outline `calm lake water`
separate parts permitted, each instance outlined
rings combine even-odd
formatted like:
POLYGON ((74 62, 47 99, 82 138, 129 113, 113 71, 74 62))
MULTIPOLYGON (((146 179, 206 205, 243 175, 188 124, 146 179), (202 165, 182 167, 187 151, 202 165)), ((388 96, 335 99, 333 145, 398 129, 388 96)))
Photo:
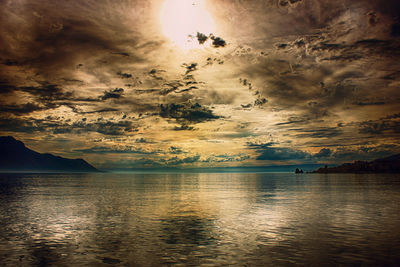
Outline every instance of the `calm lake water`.
POLYGON ((212 266, 285 266, 294 264, 319 266, 334 265, 352 265, 391 266, 400 265, 400 175, 307 174, 299 175, 287 173, 148 174, 25 174, 0 174, 0 262, 2 266, 156 266, 164 265, 185 266, 207 265, 212 266))

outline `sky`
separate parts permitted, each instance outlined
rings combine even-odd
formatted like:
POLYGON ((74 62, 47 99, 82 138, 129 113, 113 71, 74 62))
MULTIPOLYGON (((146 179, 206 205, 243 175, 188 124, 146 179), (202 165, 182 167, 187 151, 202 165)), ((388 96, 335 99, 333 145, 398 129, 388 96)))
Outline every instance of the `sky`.
POLYGON ((357 160, 371 160, 400 152, 400 2, 395 0, 152 0, 2 0, 0 4, 0 135, 10 135, 22 141, 31 149, 71 158, 83 158, 97 168, 211 167, 284 165, 314 163, 335 164, 357 160))

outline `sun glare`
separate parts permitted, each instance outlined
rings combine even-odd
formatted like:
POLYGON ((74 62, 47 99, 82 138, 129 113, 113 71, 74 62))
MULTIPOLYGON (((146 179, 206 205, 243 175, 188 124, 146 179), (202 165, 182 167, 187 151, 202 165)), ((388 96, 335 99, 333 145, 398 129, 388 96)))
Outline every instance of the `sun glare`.
POLYGON ((163 32, 173 43, 185 50, 202 47, 198 42, 196 38, 197 31, 206 35, 208 35, 214 31, 213 21, 209 13, 204 6, 204 0, 165 0, 162 7, 160 18, 163 32))

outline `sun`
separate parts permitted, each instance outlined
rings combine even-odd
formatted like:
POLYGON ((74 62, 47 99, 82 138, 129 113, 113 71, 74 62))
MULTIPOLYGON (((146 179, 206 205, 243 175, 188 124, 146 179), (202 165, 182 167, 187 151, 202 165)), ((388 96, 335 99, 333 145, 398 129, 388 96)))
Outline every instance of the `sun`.
POLYGON ((208 35, 214 32, 214 26, 212 18, 210 14, 206 9, 204 4, 204 0, 165 0, 161 9, 160 20, 163 33, 176 45, 185 50, 203 47, 197 42, 195 35, 199 32, 208 35))

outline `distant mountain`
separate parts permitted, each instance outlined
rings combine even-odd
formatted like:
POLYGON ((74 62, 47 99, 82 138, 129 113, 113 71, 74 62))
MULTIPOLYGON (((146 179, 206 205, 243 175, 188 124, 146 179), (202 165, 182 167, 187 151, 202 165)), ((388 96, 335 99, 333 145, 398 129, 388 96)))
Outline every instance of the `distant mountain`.
POLYGON ((23 142, 17 140, 10 136, 0 136, 0 171, 19 171, 24 172, 28 171, 39 172, 98 172, 98 170, 82 159, 69 159, 46 153, 45 155, 34 151, 26 147, 23 142))
POLYGON ((346 163, 339 166, 334 167, 330 167, 320 168, 312 173, 400 173, 400 153, 392 156, 368 162, 369 161, 356 161, 353 163, 346 163))

